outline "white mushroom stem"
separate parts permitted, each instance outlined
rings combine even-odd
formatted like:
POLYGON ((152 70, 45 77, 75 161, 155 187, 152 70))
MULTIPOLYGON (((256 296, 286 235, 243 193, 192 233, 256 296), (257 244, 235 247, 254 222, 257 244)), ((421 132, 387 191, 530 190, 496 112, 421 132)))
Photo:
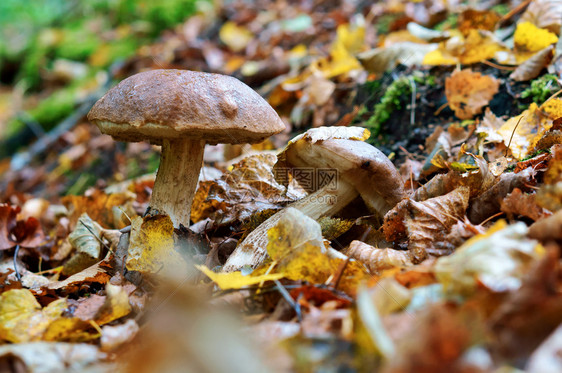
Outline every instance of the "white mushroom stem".
MULTIPOLYGON (((296 208, 306 215, 316 220, 325 216, 330 216, 338 212, 350 203, 358 196, 358 192, 353 185, 341 179, 339 179, 335 188, 330 186, 326 186, 300 200, 289 205, 288 207, 296 208)), ((268 230, 277 224, 282 215, 280 211, 272 216, 260 225, 254 230, 237 246, 235 250, 228 259, 223 268, 223 272, 230 272, 239 270, 246 265, 255 268, 261 264, 267 257, 268 230)))
POLYGON ((161 158, 154 186, 149 209, 152 214, 155 211, 169 215, 173 223, 174 227, 178 228, 180 223, 189 228, 191 207, 197 185, 200 170, 202 166, 205 142, 201 140, 181 139, 176 140, 163 140, 161 158))

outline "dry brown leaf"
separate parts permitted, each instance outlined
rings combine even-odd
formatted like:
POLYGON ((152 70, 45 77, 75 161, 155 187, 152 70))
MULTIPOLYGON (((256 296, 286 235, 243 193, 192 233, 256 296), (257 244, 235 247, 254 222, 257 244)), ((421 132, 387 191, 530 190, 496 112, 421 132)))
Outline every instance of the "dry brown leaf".
POLYGON ((530 80, 538 76, 544 67, 545 68, 551 61, 553 56, 553 52, 554 46, 550 45, 536 53, 530 58, 517 67, 510 76, 510 78, 516 81, 525 81, 530 80))
POLYGON ((497 183, 485 190, 478 196, 473 199, 467 213, 468 217, 473 224, 478 224, 500 211, 502 199, 515 188, 524 188, 526 183, 530 182, 534 172, 532 168, 528 168, 518 173, 509 172, 501 174, 497 183))
POLYGON ((53 290, 64 290, 65 293, 72 293, 84 285, 88 285, 92 283, 104 284, 108 282, 111 277, 101 265, 102 261, 92 266, 87 268, 82 271, 71 276, 64 280, 50 283, 46 288, 53 290))
POLYGON ((387 240, 393 241, 407 235, 409 243, 408 247, 412 254, 414 262, 419 262, 425 259, 429 250, 435 250, 436 253, 439 248, 439 242, 443 241, 450 230, 464 215, 468 206, 470 191, 468 187, 462 186, 445 195, 428 199, 422 202, 417 202, 410 199, 401 202, 385 216, 383 228, 387 240))
POLYGON ((16 220, 17 215, 22 209, 18 206, 13 206, 6 204, 0 204, 0 250, 4 250, 12 248, 19 244, 20 247, 35 248, 45 243, 46 239, 39 222, 36 218, 30 217, 25 220, 16 220))
MULTIPOLYGON (((72 229, 83 213, 87 213, 92 220, 100 224, 105 228, 113 228, 120 229, 128 225, 121 221, 116 221, 113 211, 113 207, 125 207, 126 203, 132 201, 132 194, 122 193, 107 194, 96 189, 84 196, 67 196, 62 198, 63 204, 69 209, 70 213, 69 217, 72 229)), ((134 214, 128 215, 132 218, 134 214)))
POLYGON ((459 14, 458 23, 458 28, 466 37, 472 29, 479 30, 493 31, 498 21, 500 20, 500 16, 494 11, 486 10, 467 9, 459 14))
POLYGON ((406 267, 412 265, 411 255, 409 251, 397 250, 389 248, 376 248, 360 241, 355 240, 351 242, 347 255, 357 260, 365 265, 372 273, 377 274, 386 269, 397 267, 406 267))
POLYGON ((445 86, 445 92, 450 108, 454 111, 456 116, 461 119, 469 119, 482 112, 482 108, 487 105, 494 95, 498 92, 499 86, 499 81, 493 77, 479 73, 473 73, 471 69, 455 70, 451 76, 446 79, 445 86))
POLYGON ((544 241, 562 239, 562 209, 553 214, 553 215, 537 221, 529 227, 529 237, 530 237, 544 241))
POLYGON ((505 197, 501 203, 501 211, 515 216, 519 215, 528 217, 535 221, 551 214, 539 206, 537 204, 535 200, 535 194, 523 194, 519 188, 515 188, 512 192, 505 197))
POLYGON ((276 156, 272 154, 257 154, 245 158, 233 166, 232 170, 224 173, 222 177, 215 181, 201 182, 195 196, 192 209, 192 221, 197 222, 211 216, 218 224, 228 224, 232 222, 248 220, 252 215, 265 210, 278 210, 285 204, 295 200, 303 195, 296 196, 292 193, 286 193, 286 189, 275 180, 272 170, 277 160, 276 156))
POLYGON ((562 3, 557 0, 533 0, 521 17, 520 21, 523 22, 527 21, 532 23, 538 27, 547 29, 552 32, 559 34, 562 20, 562 3))

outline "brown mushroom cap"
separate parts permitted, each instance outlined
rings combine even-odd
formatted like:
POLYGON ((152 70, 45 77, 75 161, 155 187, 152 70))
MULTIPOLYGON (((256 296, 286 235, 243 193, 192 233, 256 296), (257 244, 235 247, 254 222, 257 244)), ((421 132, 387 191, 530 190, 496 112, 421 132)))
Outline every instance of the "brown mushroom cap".
POLYGON ((149 141, 158 145, 164 139, 190 138, 212 144, 223 143, 255 143, 283 130, 285 126, 273 108, 258 94, 248 86, 236 79, 229 76, 183 70, 163 70, 143 71, 124 80, 105 94, 93 107, 88 115, 88 119, 99 127, 102 133, 110 135, 117 140, 133 142, 138 141, 149 141))
POLYGON ((280 157, 282 161, 275 167, 290 167, 305 168, 309 167, 331 169, 337 169, 340 178, 354 185, 358 192, 369 206, 382 213, 387 211, 404 197, 403 182, 398 172, 390 160, 379 150, 375 147, 362 141, 334 138, 312 142, 302 138, 287 147, 280 157))

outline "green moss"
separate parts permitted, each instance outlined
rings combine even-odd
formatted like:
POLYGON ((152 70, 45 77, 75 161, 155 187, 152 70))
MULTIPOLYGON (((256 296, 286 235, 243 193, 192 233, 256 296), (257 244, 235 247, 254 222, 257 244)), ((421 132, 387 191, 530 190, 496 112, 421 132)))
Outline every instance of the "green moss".
POLYGON ((506 3, 502 4, 500 4, 494 5, 491 9, 491 10, 496 12, 497 13, 501 16, 503 16, 507 14, 510 10, 510 6, 506 3))
POLYGON ((445 20, 437 24, 434 28, 436 30, 441 31, 453 29, 457 27, 458 21, 458 14, 450 13, 445 20))
POLYGON ((390 84, 379 102, 374 107, 373 113, 369 119, 363 123, 363 126, 367 128, 371 131, 373 136, 376 136, 380 134, 382 125, 389 119, 394 110, 403 108, 402 106, 411 93, 411 87, 409 77, 404 76, 396 80, 391 84, 390 84))
POLYGON ((84 61, 100 47, 101 41, 98 35, 91 31, 86 27, 85 22, 77 22, 76 24, 61 30, 63 36, 62 40, 55 48, 54 53, 55 57, 79 61, 84 61))
POLYGON ((556 91, 561 88, 555 75, 550 74, 546 74, 532 81, 530 87, 524 90, 521 94, 521 98, 526 98, 530 97, 532 101, 540 105, 550 96, 556 91))

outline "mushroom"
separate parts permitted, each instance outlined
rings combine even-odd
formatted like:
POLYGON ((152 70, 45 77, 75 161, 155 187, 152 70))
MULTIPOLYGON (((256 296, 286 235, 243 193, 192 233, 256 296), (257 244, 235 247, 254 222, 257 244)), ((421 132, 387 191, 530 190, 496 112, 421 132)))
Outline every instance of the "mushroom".
POLYGON ((145 141, 162 146, 161 158, 150 204, 147 213, 164 213, 169 215, 175 227, 180 225, 189 226, 191 206, 202 164, 205 144, 225 143, 229 144, 256 143, 285 129, 285 125, 271 106, 258 94, 249 87, 235 78, 223 75, 189 71, 164 69, 144 72, 129 77, 107 92, 93 107, 88 114, 88 119, 99 127, 102 133, 110 135, 116 140, 130 142, 145 141))
MULTIPOLYGON (((278 161, 274 168, 276 175, 284 174, 280 170, 289 170, 300 183, 298 175, 303 173, 295 171, 313 170, 336 173, 337 178, 324 185, 313 185, 312 193, 300 200, 289 205, 314 219, 335 214, 346 206, 359 195, 371 211, 381 217, 401 200, 404 195, 402 179, 391 161, 375 147, 362 141, 369 137, 369 132, 363 128, 353 127, 342 128, 332 127, 322 127, 312 129, 290 141, 289 145, 278 157, 278 161)), ((257 267, 267 256, 266 248, 268 243, 267 231, 279 221, 282 212, 278 212, 249 234, 237 247, 225 264, 223 271, 228 272, 238 270, 245 266, 257 267)))

